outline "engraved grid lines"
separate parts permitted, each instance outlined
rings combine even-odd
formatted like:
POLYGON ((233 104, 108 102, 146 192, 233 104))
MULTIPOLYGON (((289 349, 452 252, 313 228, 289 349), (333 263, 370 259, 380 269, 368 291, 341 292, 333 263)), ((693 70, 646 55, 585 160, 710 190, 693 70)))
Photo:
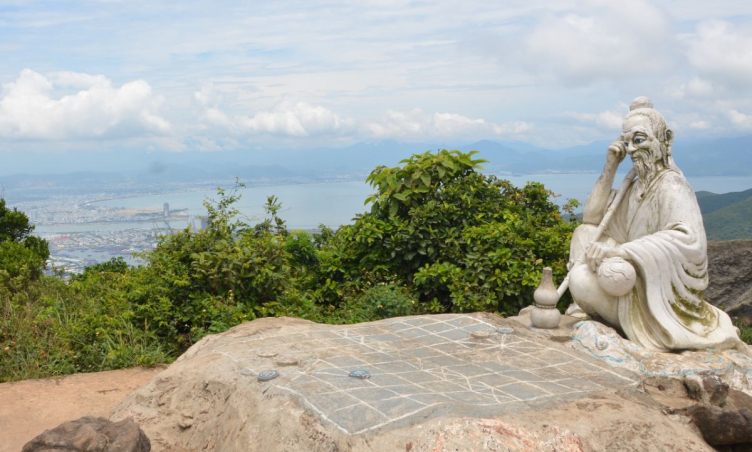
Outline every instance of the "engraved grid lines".
MULTIPOLYGON (((343 328, 333 328, 322 325, 320 329, 306 332, 283 333, 247 338, 241 342, 256 352, 264 350, 289 354, 288 350, 305 355, 300 367, 285 368, 284 376, 266 384, 299 396, 316 414, 346 433, 357 434, 376 429, 439 405, 459 404, 503 408, 504 404, 534 401, 569 394, 582 394, 606 388, 592 379, 582 380, 583 375, 604 376, 608 380, 621 380, 625 384, 631 380, 604 367, 590 363, 567 351, 549 348, 545 344, 511 334, 497 334, 496 326, 474 317, 458 314, 451 315, 402 318, 343 328), (373 377, 366 380, 348 378, 348 372, 355 368, 367 368, 373 377), (475 331, 494 332, 490 338, 476 339, 469 335, 475 331), (398 340, 402 348, 391 344, 398 340)), ((257 375, 269 361, 261 361, 254 356, 239 358, 230 351, 215 352, 245 367, 246 371, 257 375)))

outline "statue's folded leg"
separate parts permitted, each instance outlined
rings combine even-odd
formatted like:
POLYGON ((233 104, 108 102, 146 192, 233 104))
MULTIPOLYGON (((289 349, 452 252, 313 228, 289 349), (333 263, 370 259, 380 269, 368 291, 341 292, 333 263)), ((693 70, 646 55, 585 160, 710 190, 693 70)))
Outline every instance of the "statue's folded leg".
POLYGON ((567 310, 568 314, 581 317, 580 310, 591 317, 601 318, 612 326, 619 328, 618 313, 618 298, 608 294, 599 285, 597 276, 587 265, 583 263, 586 252, 596 233, 597 227, 585 224, 580 226, 574 231, 570 247, 569 274, 569 289, 575 302, 574 306, 567 310))

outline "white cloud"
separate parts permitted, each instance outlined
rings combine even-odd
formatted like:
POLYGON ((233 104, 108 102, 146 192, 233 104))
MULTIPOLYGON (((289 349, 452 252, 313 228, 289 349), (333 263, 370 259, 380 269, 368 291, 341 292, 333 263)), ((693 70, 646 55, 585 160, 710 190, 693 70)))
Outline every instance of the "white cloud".
POLYGON ((218 106, 207 107, 217 103, 209 89, 204 88, 194 94, 194 99, 200 104, 206 107, 203 114, 203 121, 209 125, 227 130, 237 134, 245 135, 264 134, 292 137, 307 137, 327 135, 339 135, 351 131, 354 123, 352 119, 343 117, 322 106, 316 106, 300 101, 282 101, 271 110, 258 112, 253 115, 240 115, 230 116, 218 106))
POLYGON ((79 73, 67 71, 63 71, 50 74, 49 77, 56 86, 65 87, 86 89, 95 86, 111 86, 111 81, 102 75, 92 75, 84 73, 79 73))
POLYGON ((409 139, 431 139, 437 137, 473 137, 477 138, 522 135, 534 129, 532 124, 520 121, 499 124, 488 122, 483 119, 477 119, 451 113, 440 113, 428 114, 417 108, 406 111, 398 111, 390 110, 378 120, 366 122, 361 126, 361 130, 366 134, 378 139, 388 138, 409 139))
POLYGON ((171 124, 157 112, 160 99, 154 96, 149 84, 142 80, 132 81, 116 89, 105 76, 65 72, 56 73, 47 77, 25 68, 14 82, 4 84, 0 105, 0 137, 47 140, 59 140, 165 134, 171 131, 171 124), (59 98, 53 97, 54 89, 63 88, 81 88, 76 94, 63 95, 59 98))
POLYGON ((196 137, 197 144, 196 148, 200 151, 205 152, 209 152, 222 151, 223 147, 221 146, 213 140, 209 138, 205 137, 196 137))
POLYGON ((728 115, 733 124, 742 129, 752 129, 752 116, 743 113, 735 109, 729 111, 728 115))
POLYGON ((710 128, 711 126, 707 121, 703 120, 698 120, 690 123, 689 127, 692 129, 701 130, 706 130, 710 128))
POLYGON ((698 77, 693 77, 688 81, 679 85, 674 88, 670 89, 669 95, 675 99, 683 99, 687 98, 692 99, 707 99, 723 95, 725 90, 721 87, 709 80, 698 77))
POLYGON ((264 111, 257 113, 252 117, 238 117, 238 124, 252 132, 276 134, 304 137, 313 135, 336 134, 344 132, 352 125, 352 120, 343 118, 324 107, 311 105, 305 102, 282 102, 271 111, 264 111))
MULTIPOLYGON (((533 124, 522 121, 515 121, 498 124, 479 118, 472 118, 458 114, 445 112, 429 114, 418 108, 404 111, 390 110, 377 119, 357 121, 334 112, 327 108, 300 101, 284 101, 270 110, 258 112, 252 115, 230 115, 218 107, 205 108, 202 116, 204 128, 214 127, 241 136, 269 135, 282 138, 302 139, 313 137, 326 137, 340 139, 344 142, 365 139, 386 139, 427 140, 438 138, 520 137, 534 129, 533 124)), ((215 103, 212 96, 207 96, 205 90, 194 94, 194 98, 202 105, 215 103)))
POLYGON ((718 20, 704 21, 698 25, 696 34, 686 38, 688 60, 698 72, 703 77, 739 88, 752 88, 752 30, 749 23, 736 25, 732 23, 718 20))
POLYGON ((523 46, 524 52, 523 60, 529 69, 551 73, 572 84, 586 84, 598 79, 617 80, 635 76, 654 75, 665 70, 669 65, 669 51, 673 41, 668 20, 664 13, 646 0, 587 0, 578 3, 577 8, 566 13, 544 17, 525 38, 523 46))
POLYGON ((626 107, 621 115, 620 112, 608 110, 596 114, 573 112, 565 112, 554 116, 575 120, 582 123, 593 124, 599 127, 607 129, 621 129, 624 118, 626 115, 626 107))

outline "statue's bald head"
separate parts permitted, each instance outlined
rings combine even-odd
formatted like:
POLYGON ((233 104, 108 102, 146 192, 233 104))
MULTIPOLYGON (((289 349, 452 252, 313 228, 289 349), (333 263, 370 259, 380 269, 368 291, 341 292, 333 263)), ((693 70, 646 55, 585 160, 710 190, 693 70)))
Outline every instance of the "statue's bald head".
POLYGON ((653 103, 646 96, 641 96, 634 99, 629 108, 630 111, 626 117, 624 123, 625 127, 629 119, 637 117, 644 117, 649 120, 654 137, 661 143, 661 148, 662 158, 666 166, 671 166, 673 163, 671 157, 671 148, 673 141, 673 132, 669 129, 663 116, 653 108, 653 103))

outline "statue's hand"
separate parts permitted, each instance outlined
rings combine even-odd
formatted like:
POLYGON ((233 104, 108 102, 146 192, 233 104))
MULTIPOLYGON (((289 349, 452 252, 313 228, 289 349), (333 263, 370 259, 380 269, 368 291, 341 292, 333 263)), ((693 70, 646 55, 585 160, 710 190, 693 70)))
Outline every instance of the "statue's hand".
POLYGON ((588 247, 586 255, 585 262, 593 272, 596 272, 604 259, 615 257, 620 257, 626 260, 630 257, 628 255, 621 247, 612 247, 604 243, 599 242, 595 242, 588 247))
POLYGON ((627 154, 626 150, 627 149, 622 139, 615 141, 609 146, 607 154, 607 163, 613 167, 617 167, 623 161, 627 154))

